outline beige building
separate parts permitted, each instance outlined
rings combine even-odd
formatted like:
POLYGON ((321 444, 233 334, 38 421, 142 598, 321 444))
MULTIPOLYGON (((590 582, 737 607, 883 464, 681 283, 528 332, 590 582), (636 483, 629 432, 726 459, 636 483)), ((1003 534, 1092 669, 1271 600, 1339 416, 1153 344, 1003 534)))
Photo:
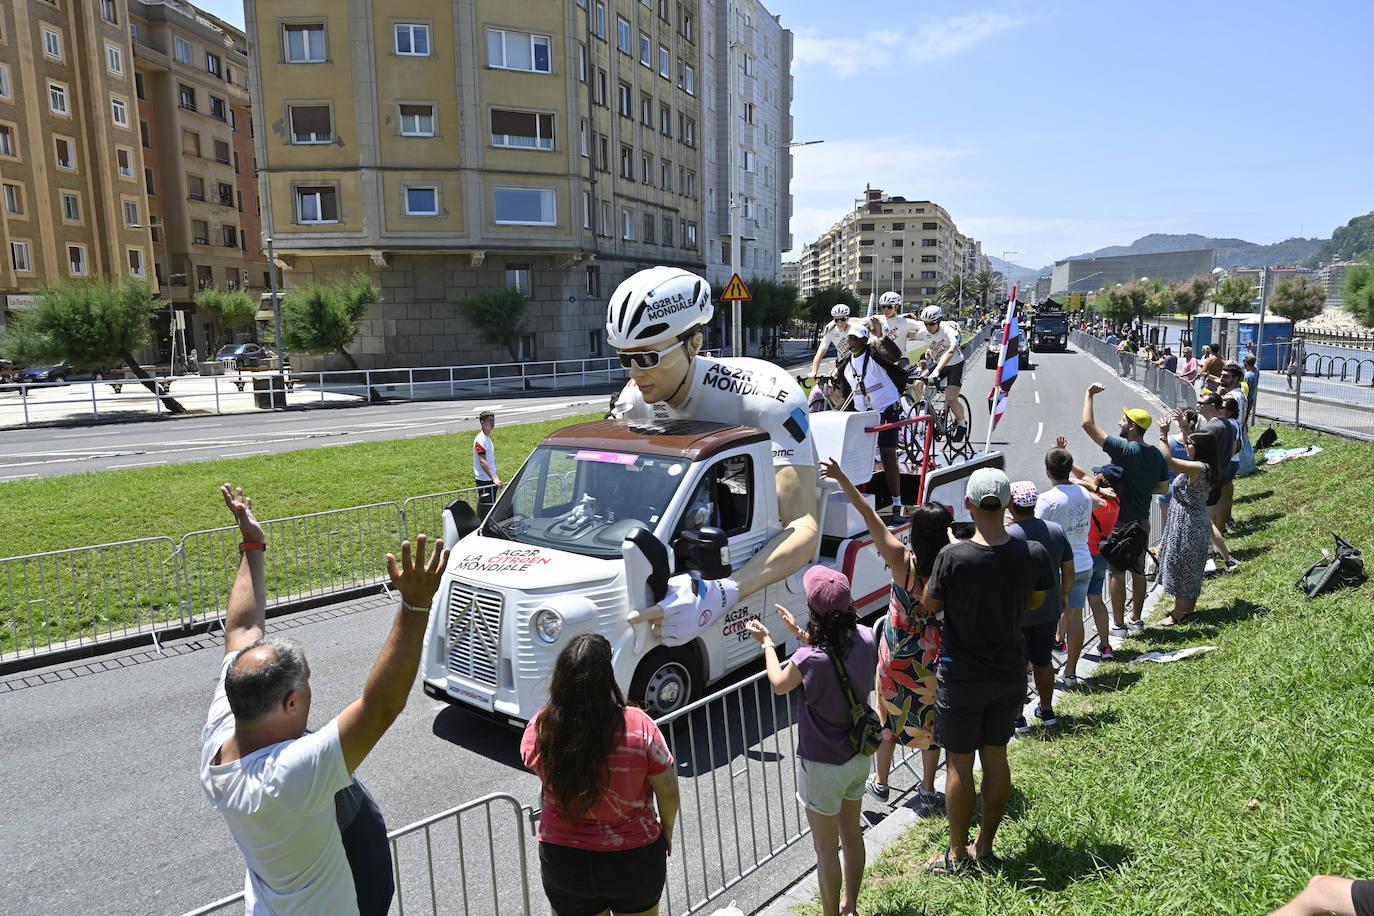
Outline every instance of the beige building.
POLYGON ((257 158, 264 177, 263 214, 289 287, 354 271, 369 272, 384 294, 365 320, 353 351, 364 366, 442 365, 504 361, 508 354, 484 344, 453 307, 456 300, 482 289, 517 287, 530 297, 529 320, 516 346, 520 360, 603 356, 606 297, 623 278, 644 266, 667 263, 702 270, 702 86, 699 81, 701 29, 695 2, 487 0, 416 0, 397 10, 370 0, 302 0, 289 4, 246 0, 246 26, 251 39, 257 158))
POLYGON ((780 271, 780 282, 784 284, 799 288, 801 284, 801 263, 798 261, 782 261, 780 271))
POLYGON ((134 61, 129 38, 125 0, 56 3, 45 0, 0 3, 0 237, 6 254, 0 261, 0 317, 32 306, 34 292, 44 286, 92 277, 129 274, 155 282, 144 184, 144 147, 140 144, 134 61))

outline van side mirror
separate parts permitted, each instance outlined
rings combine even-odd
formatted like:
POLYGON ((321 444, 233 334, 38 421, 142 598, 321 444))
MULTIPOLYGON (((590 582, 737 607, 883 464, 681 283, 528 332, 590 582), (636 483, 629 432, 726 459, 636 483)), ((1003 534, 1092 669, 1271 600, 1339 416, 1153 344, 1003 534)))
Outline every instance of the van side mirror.
POLYGON ((474 509, 466 501, 456 500, 445 508, 443 515, 443 533, 445 546, 452 547, 460 540, 479 527, 480 521, 474 509))
POLYGON ((704 580, 715 580, 728 577, 732 572, 727 533, 718 527, 704 526, 698 529, 682 532, 675 545, 679 571, 697 571, 704 580))

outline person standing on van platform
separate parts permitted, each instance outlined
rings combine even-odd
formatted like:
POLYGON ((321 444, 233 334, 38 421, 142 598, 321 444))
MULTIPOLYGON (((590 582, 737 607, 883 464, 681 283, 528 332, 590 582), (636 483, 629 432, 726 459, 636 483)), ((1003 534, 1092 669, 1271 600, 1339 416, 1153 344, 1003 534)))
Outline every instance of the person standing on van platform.
POLYGON ((474 476, 478 492, 478 515, 484 517, 494 505, 497 492, 502 483, 496 471, 496 462, 494 446, 490 436, 495 426, 495 414, 491 411, 483 411, 479 416, 480 430, 474 439, 472 459, 474 476))

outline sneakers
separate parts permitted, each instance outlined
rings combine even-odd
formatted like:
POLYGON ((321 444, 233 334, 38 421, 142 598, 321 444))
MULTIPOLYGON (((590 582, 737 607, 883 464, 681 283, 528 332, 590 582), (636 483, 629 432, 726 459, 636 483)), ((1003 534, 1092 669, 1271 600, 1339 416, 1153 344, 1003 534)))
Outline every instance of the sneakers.
POLYGON ((1137 633, 1143 632, 1144 628, 1145 628, 1144 621, 1139 619, 1129 619, 1126 625, 1130 631, 1137 633))
POLYGON ((1027 734, 1031 729, 1025 716, 1022 715, 1017 718, 1015 725, 1015 733, 1019 735, 1027 734))
POLYGON ((1099 661, 1114 661, 1114 651, 1112 647, 1109 643, 1100 643, 1095 653, 1085 653, 1085 657, 1096 657, 1099 661))
POLYGON ((945 803, 945 794, 933 789, 928 791, 923 788, 918 788, 918 797, 920 801, 931 807, 943 807, 945 803))
POLYGON ((1111 635, 1126 636, 1131 632, 1126 624, 1118 625, 1113 624, 1110 629, 1111 635))
POLYGON ((1227 561, 1225 567, 1225 572, 1231 572, 1239 569, 1241 565, 1241 561, 1237 560, 1234 557, 1227 561))
POLYGON ((1053 648, 1053 651, 1062 654, 1066 654, 1067 650, 1067 644, 1065 640, 1059 640, 1053 648))
POLYGON ((1060 690, 1069 691, 1077 690, 1081 685, 1081 680, 1076 676, 1066 676, 1056 679, 1055 684, 1056 688, 1060 690))
POLYGON ((875 778, 871 777, 866 781, 866 790, 876 799, 883 802, 887 802, 889 797, 889 786, 885 784, 878 784, 875 778))
POLYGON ((1057 726, 1058 722, 1053 709, 1044 709, 1037 707, 1035 711, 1035 716, 1043 727, 1049 728, 1057 726))

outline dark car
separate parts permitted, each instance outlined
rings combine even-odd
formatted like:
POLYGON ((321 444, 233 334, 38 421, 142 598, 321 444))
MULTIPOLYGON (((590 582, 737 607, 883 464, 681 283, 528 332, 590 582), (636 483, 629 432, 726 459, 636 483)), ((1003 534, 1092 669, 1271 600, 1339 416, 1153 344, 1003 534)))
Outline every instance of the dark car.
POLYGON ((226 344, 215 354, 215 360, 223 362, 233 362, 236 368, 253 368, 276 356, 273 352, 255 343, 240 343, 238 344, 226 344))
POLYGON ((33 383, 63 383, 75 380, 98 380, 113 374, 109 368, 85 369, 77 369, 65 360, 54 364, 31 366, 15 373, 14 381, 33 383))
POLYGON ((1068 347, 1068 316, 1063 312, 1055 313, 1047 312, 1038 314, 1033 318, 1031 334, 1031 346, 1035 351, 1057 350, 1066 351, 1068 347))

